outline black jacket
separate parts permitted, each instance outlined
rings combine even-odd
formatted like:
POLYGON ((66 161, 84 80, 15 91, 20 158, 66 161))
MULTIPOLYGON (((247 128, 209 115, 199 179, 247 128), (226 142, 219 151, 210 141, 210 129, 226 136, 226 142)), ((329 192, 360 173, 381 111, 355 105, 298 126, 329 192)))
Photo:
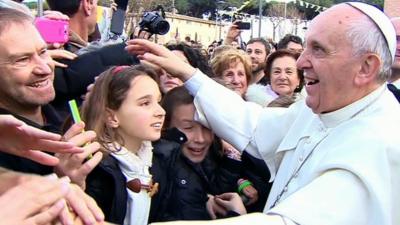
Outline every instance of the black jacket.
POLYGON ((391 91, 396 98, 399 103, 400 103, 400 91, 395 85, 391 84, 387 84, 388 89, 391 91))
MULTIPOLYGON (((171 155, 165 155, 163 164, 169 168, 163 173, 167 178, 168 183, 167 188, 159 197, 163 200, 161 210, 152 212, 152 222, 159 221, 186 220, 204 220, 211 219, 206 209, 206 202, 209 200, 207 194, 215 195, 235 191, 236 187, 236 182, 239 177, 241 165, 240 162, 219 155, 219 151, 223 147, 216 141, 210 148, 209 155, 200 163, 193 163, 182 154, 181 149, 177 149, 167 152, 171 155)), ((158 142, 153 144, 155 149, 163 149, 164 142, 158 142)), ((155 170, 153 174, 162 174, 155 170)))
POLYGON ((273 183, 269 183, 270 175, 269 169, 263 160, 254 157, 249 154, 245 151, 241 155, 242 163, 242 169, 241 178, 247 179, 253 183, 253 187, 258 191, 258 200, 254 203, 245 207, 248 213, 255 212, 262 212, 266 204, 267 199, 273 183))

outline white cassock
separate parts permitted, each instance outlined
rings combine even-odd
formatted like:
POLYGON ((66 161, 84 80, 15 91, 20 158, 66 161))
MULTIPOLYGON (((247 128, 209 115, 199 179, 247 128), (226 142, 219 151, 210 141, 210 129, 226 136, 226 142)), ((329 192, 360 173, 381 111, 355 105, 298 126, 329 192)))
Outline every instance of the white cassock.
MULTIPOLYGON (((269 215, 279 215, 287 221, 281 224, 328 225, 383 225, 400 224, 400 105, 384 85, 358 101, 334 112, 316 115, 306 106, 304 101, 297 102, 288 108, 263 108, 256 104, 243 101, 238 95, 211 80, 198 70, 195 75, 184 84, 195 97, 196 116, 199 121, 210 128, 220 137, 230 143, 239 150, 248 152, 252 155, 265 161, 271 173, 271 179, 274 183, 263 212, 269 215)), ((269 224, 266 216, 265 224, 269 224)))

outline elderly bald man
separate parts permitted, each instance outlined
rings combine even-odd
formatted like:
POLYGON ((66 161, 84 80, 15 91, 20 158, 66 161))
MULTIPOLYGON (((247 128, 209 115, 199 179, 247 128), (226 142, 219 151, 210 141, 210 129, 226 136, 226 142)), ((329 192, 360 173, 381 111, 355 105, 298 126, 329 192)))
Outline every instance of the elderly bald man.
MULTIPOLYGON (((297 63, 297 67, 304 70, 307 95, 305 101, 295 103, 289 109, 271 108, 262 108, 255 104, 245 102, 237 95, 214 82, 197 70, 184 63, 164 48, 150 42, 139 40, 130 41, 127 50, 133 53, 139 54, 141 58, 159 65, 169 72, 185 81, 185 85, 195 97, 197 112, 197 119, 210 128, 220 137, 232 144, 237 150, 245 151, 265 161, 270 171, 274 182, 263 214, 251 214, 231 219, 212 222, 218 224, 242 224, 251 222, 255 224, 273 224, 336 225, 340 224, 363 225, 378 225, 400 224, 399 210, 400 202, 400 140, 397 136, 400 132, 400 106, 392 94, 386 87, 395 54, 396 41, 394 28, 389 19, 380 11, 374 7, 363 3, 343 3, 334 6, 323 12, 312 21, 306 35, 305 48, 297 63)), ((216 199, 221 204, 235 210, 239 208, 234 199, 216 199)))

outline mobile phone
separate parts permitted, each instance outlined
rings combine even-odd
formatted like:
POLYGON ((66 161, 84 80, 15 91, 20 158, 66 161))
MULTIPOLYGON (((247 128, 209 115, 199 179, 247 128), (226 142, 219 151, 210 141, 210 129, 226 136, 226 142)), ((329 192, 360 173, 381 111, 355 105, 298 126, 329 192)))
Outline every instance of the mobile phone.
POLYGON ((251 26, 250 22, 246 22, 238 21, 235 23, 238 27, 238 29, 243 30, 248 30, 252 27, 251 26))
MULTIPOLYGON (((74 123, 78 123, 81 122, 81 119, 78 107, 76 102, 74 99, 67 102, 69 103, 69 107, 71 112, 74 123)), ((93 156, 91 153, 87 158, 86 160, 90 160, 93 156)), ((83 146, 86 146, 90 143, 87 143, 83 146)), ((84 132, 83 130, 82 132, 84 132)))
POLYGON ((111 20, 111 22, 110 31, 115 34, 120 35, 123 33, 124 24, 125 20, 125 16, 126 10, 118 7, 116 11, 114 12, 113 13, 111 20))
POLYGON ((64 20, 59 20, 49 19, 44 17, 40 17, 35 20, 35 25, 45 42, 49 44, 55 43, 59 43, 62 44, 67 42, 68 40, 68 36, 69 22, 64 20))

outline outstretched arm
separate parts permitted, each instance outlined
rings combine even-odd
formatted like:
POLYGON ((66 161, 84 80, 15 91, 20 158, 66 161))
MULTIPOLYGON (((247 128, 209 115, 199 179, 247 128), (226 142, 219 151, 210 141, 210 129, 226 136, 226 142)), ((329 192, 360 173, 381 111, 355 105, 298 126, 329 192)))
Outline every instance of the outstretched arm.
POLYGON ((60 135, 44 131, 34 127, 30 126, 10 115, 0 115, 0 140, 1 146, 0 150, 7 153, 30 159, 39 163, 46 165, 56 165, 60 161, 55 157, 42 151, 57 153, 78 153, 83 152, 83 148, 76 147, 72 144, 61 140, 61 136, 60 135))
POLYGON ((185 62, 169 50, 163 46, 143 39, 134 39, 127 42, 127 47, 125 48, 129 53, 137 55, 139 59, 145 60, 158 66, 162 68, 172 75, 179 78, 183 81, 187 80, 195 73, 196 69, 189 64, 185 62))

